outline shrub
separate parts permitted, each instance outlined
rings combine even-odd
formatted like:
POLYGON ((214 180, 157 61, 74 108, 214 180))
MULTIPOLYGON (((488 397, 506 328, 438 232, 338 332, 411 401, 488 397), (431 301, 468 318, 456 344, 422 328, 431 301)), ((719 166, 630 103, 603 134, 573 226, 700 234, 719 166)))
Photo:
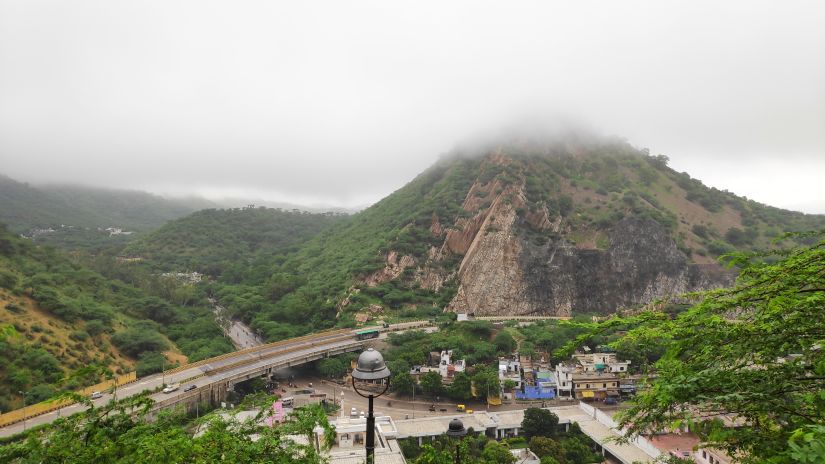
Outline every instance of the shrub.
POLYGON ((4 269, 0 269, 0 288, 5 288, 11 290, 15 289, 19 283, 19 278, 13 273, 9 271, 4 269))
POLYGON ((702 238, 706 239, 708 238, 708 234, 709 232, 707 227, 703 225, 697 224, 696 224, 691 229, 694 234, 702 238))
POLYGON ((155 373, 161 372, 164 367, 165 361, 165 357, 160 352, 145 352, 140 357, 136 366, 136 373, 138 377, 141 377, 155 373))
POLYGON ((23 312, 23 308, 22 308, 17 304, 14 302, 10 302, 6 304, 5 309, 13 313, 18 314, 22 313, 23 312))
POLYGON ((109 327, 104 322, 96 319, 92 319, 94 320, 89 320, 86 324, 85 330, 90 336, 95 337, 107 331, 109 327))
POLYGON ((83 341, 87 340, 90 336, 86 331, 82 330, 77 330, 70 333, 69 338, 76 341, 83 341))
POLYGON ((145 323, 139 323, 134 327, 115 334, 112 338, 112 342, 123 352, 129 356, 138 358, 143 352, 162 351, 168 347, 167 342, 156 330, 145 323))

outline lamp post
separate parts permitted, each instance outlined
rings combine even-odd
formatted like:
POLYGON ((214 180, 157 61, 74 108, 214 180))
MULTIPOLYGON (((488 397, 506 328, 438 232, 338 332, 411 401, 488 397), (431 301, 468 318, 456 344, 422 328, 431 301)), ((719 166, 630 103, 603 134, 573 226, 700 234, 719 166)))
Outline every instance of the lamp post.
POLYGON ((467 431, 460 419, 456 418, 450 421, 446 434, 452 439, 456 439, 455 463, 458 464, 460 463, 460 443, 461 439, 467 435, 467 431))
POLYGON ((27 393, 29 392, 18 391, 19 394, 23 396, 23 430, 25 433, 26 427, 26 423, 27 417, 26 413, 27 401, 27 393))
MULTIPOLYGON (((372 348, 368 348, 359 355, 356 366, 352 373, 352 381, 353 387, 357 394, 368 399, 368 414, 366 424, 366 464, 374 464, 375 432, 375 419, 373 411, 373 400, 386 392, 389 386, 389 379, 391 374, 385 363, 381 354, 372 348), (367 390, 367 394, 361 392, 355 380, 362 381, 378 381, 383 385, 383 389, 378 394, 367 390)), ((361 385, 362 390, 367 385, 361 385)))

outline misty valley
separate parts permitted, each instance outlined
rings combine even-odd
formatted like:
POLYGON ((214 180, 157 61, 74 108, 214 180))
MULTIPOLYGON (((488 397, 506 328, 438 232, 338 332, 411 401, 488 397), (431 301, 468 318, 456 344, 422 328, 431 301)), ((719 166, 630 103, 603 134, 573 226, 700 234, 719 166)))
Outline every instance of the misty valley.
MULTIPOLYGON (((705 336, 724 340, 728 350, 745 350, 748 356, 777 356, 778 345, 756 346, 738 330, 709 320, 749 318, 760 338, 785 343, 786 330, 817 329, 819 305, 785 303, 811 291, 807 278, 822 279, 822 236, 807 231, 823 230, 825 217, 778 209, 713 188, 669 167, 667 157, 650 155, 618 139, 572 134, 540 140, 505 140, 471 151, 457 149, 389 196, 358 213, 314 212, 254 206, 217 208, 203 200, 181 201, 138 192, 73 188, 37 188, 4 178, 0 277, 3 333, 0 407, 10 427, 30 420, 39 435, 79 433, 80 423, 47 421, 47 416, 85 398, 82 392, 94 388, 114 393, 120 379, 175 379, 174 373, 202 367, 195 379, 229 368, 212 366, 228 356, 326 333, 359 334, 420 324, 433 329, 401 331, 379 341, 394 377, 390 391, 400 400, 416 395, 466 403, 482 400, 495 404, 540 384, 523 377, 498 379, 496 365, 511 357, 523 364, 565 366, 570 356, 598 350, 626 363, 626 379, 643 398, 657 398, 657 386, 680 381, 697 360, 683 360, 679 371, 669 372, 696 335, 682 332, 698 324, 705 336), (428 363, 429 352, 441 350, 472 367, 445 377, 411 374, 428 363), (755 288, 777 295, 765 300, 767 315, 738 301, 752 297, 755 288), (793 326, 773 327, 774 318, 809 318, 793 326)), ((278 376, 267 374, 268 381, 242 382, 229 391, 198 398, 204 410, 271 392, 278 376)), ((347 375, 352 355, 344 353, 302 365, 300 375, 337 380, 347 375)), ((622 421, 636 431, 673 418, 629 397, 622 421)), ((152 427, 177 427, 192 411, 183 402, 152 427)), ((699 356, 723 383, 732 372, 718 361, 726 352, 699 356)), ((736 412, 737 421, 764 414, 771 405, 747 405, 736 412)), ((806 367, 795 363, 762 369, 757 377, 780 375, 806 367)), ((557 438, 562 445, 588 447, 586 435, 557 438)), ((23 459, 15 447, 31 451, 23 442, 9 441, 2 452, 23 459)), ((405 454, 414 459, 436 451, 406 444, 405 454)), ((556 367, 554 399, 563 398, 562 367, 556 367)), ((816 408, 801 391, 794 395, 801 408, 816 408)), ((753 446, 787 438, 774 431, 753 446)), ((165 402, 178 392, 176 383, 159 394, 165 402)), ((118 401, 148 401, 136 390, 118 401)), ((673 400, 691 403, 702 387, 673 400)), ((569 399, 588 403, 589 398, 567 389, 569 399)), ((81 414, 102 414, 102 403, 81 414)), ((821 356, 799 348, 801 358, 821 356)), ((532 369, 516 368, 515 373, 537 375, 532 369)))
POLYGON ((652 2, 471 1, 397 2, 168 0, 163 2, 6 0, 0 11, 0 464, 825 464, 825 3, 809 0, 652 2))

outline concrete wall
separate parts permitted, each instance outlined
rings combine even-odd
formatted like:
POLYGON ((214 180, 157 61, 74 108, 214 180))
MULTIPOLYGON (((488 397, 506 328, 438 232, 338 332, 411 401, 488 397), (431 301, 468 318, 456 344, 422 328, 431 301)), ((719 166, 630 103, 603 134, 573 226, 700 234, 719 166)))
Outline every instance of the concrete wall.
MULTIPOLYGON (((578 405, 585 413, 597 421, 613 430, 620 435, 625 435, 625 430, 620 428, 616 422, 609 415, 598 409, 588 404, 582 402, 578 405)), ((651 457, 655 458, 661 455, 661 451, 657 448, 645 438, 641 436, 639 436, 630 441, 636 446, 651 457)))

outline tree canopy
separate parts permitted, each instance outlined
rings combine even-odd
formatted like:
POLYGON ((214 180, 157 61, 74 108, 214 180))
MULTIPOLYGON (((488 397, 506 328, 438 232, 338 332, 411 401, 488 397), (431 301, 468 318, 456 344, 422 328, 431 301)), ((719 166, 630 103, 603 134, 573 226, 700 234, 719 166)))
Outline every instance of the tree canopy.
POLYGON ((528 439, 535 437, 552 437, 556 436, 559 419, 557 415, 550 411, 545 409, 531 407, 524 411, 524 417, 522 423, 522 433, 528 439))
POLYGON ((651 387, 641 392, 634 404, 621 418, 621 422, 633 435, 689 424, 709 446, 723 449, 747 462, 825 462, 825 324, 825 233, 806 234, 802 239, 814 242, 811 246, 760 253, 728 255, 729 262, 742 270, 733 287, 707 292, 698 296, 698 303, 677 317, 647 317, 640 326, 628 332, 627 337, 636 340, 667 333, 672 340, 662 358, 656 363, 657 377, 651 380, 651 387))
POLYGON ((228 462, 307 463, 322 463, 324 459, 314 446, 314 428, 319 425, 327 430, 322 448, 328 449, 334 437, 324 411, 316 405, 296 409, 287 422, 279 427, 269 427, 258 423, 259 417, 243 422, 230 415, 212 413, 198 420, 196 428, 184 415, 166 411, 149 420, 148 415, 152 401, 140 395, 117 403, 112 402, 100 408, 92 407, 85 411, 57 421, 48 427, 32 432, 27 439, 0 446, 0 462, 18 464, 51 462, 72 463, 130 463, 134 462, 173 463, 187 462, 198 463, 228 462), (307 445, 294 440, 294 436, 308 437, 307 445))

